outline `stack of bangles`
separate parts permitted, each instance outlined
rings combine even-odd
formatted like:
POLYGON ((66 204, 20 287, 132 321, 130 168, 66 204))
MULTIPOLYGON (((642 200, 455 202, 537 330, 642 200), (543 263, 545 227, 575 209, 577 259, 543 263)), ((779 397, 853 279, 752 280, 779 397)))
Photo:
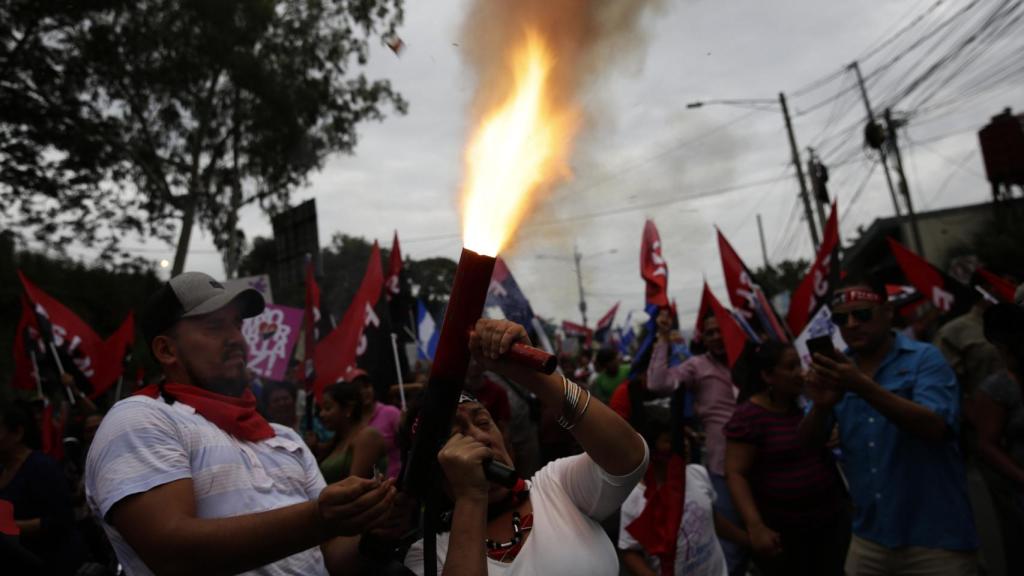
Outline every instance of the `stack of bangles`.
POLYGON ((584 416, 589 406, 591 399, 591 394, 589 390, 585 390, 577 384, 567 379, 563 373, 563 408, 562 415, 558 417, 557 422, 564 430, 572 430, 584 416), (580 401, 585 391, 586 399, 580 408, 580 401))

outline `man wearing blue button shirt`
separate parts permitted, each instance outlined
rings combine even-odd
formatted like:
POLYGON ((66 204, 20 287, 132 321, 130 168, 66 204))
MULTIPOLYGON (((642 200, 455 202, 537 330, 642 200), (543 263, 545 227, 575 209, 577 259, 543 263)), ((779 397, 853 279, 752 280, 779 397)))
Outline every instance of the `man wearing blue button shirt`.
POLYGON ((838 424, 846 472, 855 509, 852 539, 846 563, 847 576, 918 575, 976 575, 976 535, 967 493, 963 461, 957 445, 960 389, 954 373, 935 346, 913 341, 891 330, 892 308, 888 305, 884 285, 869 279, 848 278, 838 287, 832 304, 833 318, 849 348, 848 356, 815 354, 807 391, 814 403, 802 426, 808 437, 824 443, 834 423, 838 424))

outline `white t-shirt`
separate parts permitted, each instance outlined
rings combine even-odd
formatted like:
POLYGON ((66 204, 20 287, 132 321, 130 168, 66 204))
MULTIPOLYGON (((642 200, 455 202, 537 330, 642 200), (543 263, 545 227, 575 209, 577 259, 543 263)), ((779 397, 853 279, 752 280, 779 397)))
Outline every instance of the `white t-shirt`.
MULTIPOLYGON (((724 555, 715 532, 712 505, 717 497, 706 469, 699 465, 688 465, 686 471, 685 504, 683 519, 678 536, 674 573, 678 576, 728 576, 728 570, 724 555)), ((646 504, 644 495, 645 487, 641 482, 632 492, 622 506, 620 522, 619 549, 642 551, 649 566, 657 573, 660 569, 659 558, 648 555, 626 528, 641 514, 646 504)))
MULTIPOLYGON (((617 576, 619 572, 617 555, 614 547, 598 522, 614 513, 644 474, 648 460, 645 447, 644 460, 638 468, 625 476, 612 476, 599 467, 589 456, 583 454, 553 461, 538 471, 529 483, 534 522, 530 534, 512 563, 504 563, 487 558, 488 574, 494 576, 553 575, 561 576, 584 575, 602 575, 617 576)), ((419 576, 423 574, 423 541, 419 540, 411 547, 405 559, 405 565, 419 576)), ((441 575, 448 548, 450 532, 437 535, 437 573, 441 575)))
MULTIPOLYGON (((112 525, 106 523, 106 515, 115 504, 126 497, 181 479, 191 478, 195 493, 196 513, 199 518, 223 518, 266 511, 315 499, 326 485, 312 454, 294 431, 281 425, 272 424, 277 436, 258 442, 241 441, 228 434, 195 412, 193 408, 181 402, 169 405, 162 399, 134 396, 117 403, 103 419, 87 457, 85 479, 87 500, 95 515, 103 520, 102 525, 128 575, 151 575, 151 571, 112 525)), ((318 546, 247 573, 262 575, 295 574, 327 575, 324 560, 318 546)))

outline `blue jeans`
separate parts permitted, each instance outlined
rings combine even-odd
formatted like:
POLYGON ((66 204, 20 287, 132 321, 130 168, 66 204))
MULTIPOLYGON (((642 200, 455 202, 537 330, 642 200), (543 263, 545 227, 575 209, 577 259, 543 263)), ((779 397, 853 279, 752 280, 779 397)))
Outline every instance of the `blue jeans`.
MULTIPOLYGON (((712 484, 716 494, 716 501, 714 505, 714 510, 739 527, 743 526, 742 520, 734 505, 724 477, 710 472, 712 484)), ((746 549, 733 542, 719 538, 720 543, 727 563, 730 576, 744 576, 747 572, 749 561, 749 555, 746 549)))

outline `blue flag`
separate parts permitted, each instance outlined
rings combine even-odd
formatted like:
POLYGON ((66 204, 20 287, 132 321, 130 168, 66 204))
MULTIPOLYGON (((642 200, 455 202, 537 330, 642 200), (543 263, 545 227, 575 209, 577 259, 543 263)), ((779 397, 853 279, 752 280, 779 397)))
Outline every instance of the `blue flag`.
POLYGON ((507 320, 523 325, 529 332, 533 327, 534 314, 529 302, 519 287, 511 273, 502 259, 498 257, 492 276, 486 299, 485 307, 499 307, 507 320))
POLYGON ((439 337, 439 330, 432 316, 424 304, 422 300, 417 300, 417 325, 418 359, 433 361, 439 337))

